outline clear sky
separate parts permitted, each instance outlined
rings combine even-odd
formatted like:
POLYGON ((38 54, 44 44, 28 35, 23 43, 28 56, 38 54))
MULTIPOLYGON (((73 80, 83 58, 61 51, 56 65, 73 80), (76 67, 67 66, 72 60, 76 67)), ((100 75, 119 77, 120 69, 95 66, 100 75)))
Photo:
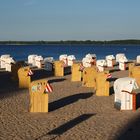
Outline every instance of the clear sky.
POLYGON ((140 0, 0 0, 0 40, 45 40, 102 40, 125 39, 140 39, 140 0))

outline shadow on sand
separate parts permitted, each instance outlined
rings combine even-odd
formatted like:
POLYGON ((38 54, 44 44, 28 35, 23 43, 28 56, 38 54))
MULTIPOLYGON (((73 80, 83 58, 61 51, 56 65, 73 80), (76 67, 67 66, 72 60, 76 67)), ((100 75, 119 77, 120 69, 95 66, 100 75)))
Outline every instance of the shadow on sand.
POLYGON ((114 89, 112 85, 109 89, 109 95, 115 94, 114 93, 114 89))
POLYGON ((12 87, 14 88, 17 87, 17 82, 14 82, 11 77, 12 77, 12 74, 9 72, 3 71, 1 72, 0 73, 0 90, 6 90, 12 87))
POLYGON ((80 99, 86 99, 92 96, 94 94, 91 92, 87 93, 81 93, 66 97, 63 98, 53 102, 49 103, 49 111, 53 111, 63 107, 67 105, 71 104, 79 100, 80 99))
POLYGON ((74 127, 79 124, 88 119, 94 115, 97 115, 95 114, 84 114, 82 115, 77 117, 73 119, 58 127, 47 133, 50 135, 53 134, 57 135, 61 135, 70 129, 74 127))
POLYGON ((116 72, 121 70, 118 69, 112 69, 108 71, 111 73, 116 72))
POLYGON ((131 121, 129 124, 124 127, 122 131, 124 133, 122 133, 114 140, 140 140, 140 119, 138 116, 136 119, 131 121))
POLYGON ((67 80, 64 78, 60 78, 62 79, 54 79, 48 80, 49 83, 60 82, 67 80))
POLYGON ((48 135, 57 135, 50 140, 57 138, 60 134, 61 135, 72 128, 81 123, 87 120, 93 116, 97 114, 83 114, 79 116, 63 124, 47 133, 40 136, 41 137, 36 138, 36 140, 39 140, 48 135))
POLYGON ((112 82, 113 82, 119 78, 110 78, 108 79, 107 80, 107 81, 112 82))
POLYGON ((21 93, 18 91, 22 91, 24 89, 19 89, 18 85, 18 81, 13 81, 12 78, 12 74, 10 72, 2 71, 0 73, 0 99, 7 97, 10 97, 16 94, 16 92, 21 93))
MULTIPOLYGON (((118 140, 140 140, 140 115, 139 115, 135 118, 125 126, 124 127, 121 134, 115 139, 118 140)), ((136 108, 138 109, 140 106, 140 92, 138 95, 137 93, 136 102, 136 108)))

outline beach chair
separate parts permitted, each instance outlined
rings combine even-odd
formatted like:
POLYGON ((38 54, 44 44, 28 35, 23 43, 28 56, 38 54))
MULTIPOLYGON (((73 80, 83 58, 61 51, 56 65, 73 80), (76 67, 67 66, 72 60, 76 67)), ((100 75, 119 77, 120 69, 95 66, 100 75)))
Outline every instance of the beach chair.
POLYGON ((19 88, 28 88, 30 83, 31 79, 30 75, 28 74, 30 70, 30 68, 28 65, 27 67, 23 67, 18 70, 18 74, 19 84, 19 88))
POLYGON ((71 81, 81 81, 82 75, 82 71, 80 70, 81 64, 82 63, 75 63, 72 65, 72 69, 70 70, 72 70, 71 81))
POLYGON ((48 93, 46 93, 45 89, 47 84, 47 80, 46 79, 42 79, 40 80, 36 80, 31 82, 30 85, 29 90, 30 100, 29 111, 32 112, 48 112, 48 93))
POLYGON ((123 77, 125 78, 120 78, 115 81, 114 84, 114 89, 115 95, 114 106, 116 109, 123 110, 136 110, 137 103, 136 96, 139 92, 138 93, 139 87, 137 84, 136 80, 133 78, 127 77, 123 77))
POLYGON ((71 72, 71 66, 68 66, 68 65, 63 62, 65 61, 55 61, 54 64, 54 75, 57 76, 63 76, 67 74, 70 74, 71 72))
POLYGON ((35 66, 39 68, 44 68, 45 67, 44 62, 44 60, 42 56, 36 56, 35 59, 35 66))
POLYGON ((6 55, 1 55, 0 60, 0 68, 5 69, 6 67, 6 59, 12 57, 8 54, 4 54, 6 55))
POLYGON ((107 55, 106 58, 107 67, 113 67, 115 63, 115 57, 112 55, 107 55))
POLYGON ((12 68, 12 65, 16 63, 14 59, 11 57, 10 57, 6 59, 5 62, 5 67, 6 71, 7 71, 11 72, 12 68))
POLYGON ((68 55, 67 54, 63 54, 59 56, 59 61, 62 61, 65 65, 66 67, 68 64, 68 55))
POLYGON ((35 66, 35 57, 39 55, 33 54, 32 54, 28 56, 28 64, 34 66, 35 66))
POLYGON ((108 75, 110 75, 108 71, 105 72, 98 72, 96 78, 96 95, 99 96, 109 96, 110 95, 109 91, 110 89, 110 85, 109 81, 106 80, 111 77, 108 77, 108 75))
POLYGON ((96 79, 95 81, 96 77, 97 70, 96 66, 94 66, 90 67, 84 68, 83 73, 83 77, 82 86, 89 87, 94 87, 92 88, 96 89, 96 79))
POLYGON ((91 67, 95 65, 96 65, 96 54, 88 54, 82 59, 82 63, 84 67, 91 67))
POLYGON ((119 53, 121 54, 117 54, 116 57, 116 62, 120 63, 119 64, 119 69, 122 70, 126 70, 126 64, 128 61, 128 60, 125 55, 124 53, 119 53))
POLYGON ((77 58, 73 55, 69 55, 67 58, 68 62, 68 66, 72 66, 74 63, 76 59, 77 58))
POLYGON ((99 59, 101 60, 97 60, 96 65, 98 69, 99 72, 103 72, 104 71, 107 64, 106 65, 106 60, 104 59, 99 59))

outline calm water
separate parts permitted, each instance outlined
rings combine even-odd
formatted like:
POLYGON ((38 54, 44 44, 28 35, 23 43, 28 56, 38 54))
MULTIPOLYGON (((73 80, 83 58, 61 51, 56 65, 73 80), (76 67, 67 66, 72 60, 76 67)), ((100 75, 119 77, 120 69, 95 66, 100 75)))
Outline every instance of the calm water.
POLYGON ((97 55, 97 59, 105 58, 105 56, 111 54, 115 55, 118 53, 125 53, 128 59, 135 59, 137 55, 140 55, 140 45, 21 45, 15 46, 17 45, 0 45, 0 55, 6 54, 10 54, 16 61, 19 60, 27 60, 28 55, 30 54, 34 54, 41 55, 44 57, 52 56, 56 60, 58 59, 61 54, 75 55, 76 59, 80 60, 88 53, 94 53, 97 55))

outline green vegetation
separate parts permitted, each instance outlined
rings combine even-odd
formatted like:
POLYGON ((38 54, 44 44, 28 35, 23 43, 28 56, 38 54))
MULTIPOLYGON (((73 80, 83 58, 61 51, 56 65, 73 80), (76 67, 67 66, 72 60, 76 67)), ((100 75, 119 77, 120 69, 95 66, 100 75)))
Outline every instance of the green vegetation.
POLYGON ((44 40, 38 41, 0 41, 0 45, 40 45, 55 44, 139 44, 140 46, 140 40, 128 39, 130 40, 119 40, 103 41, 99 41, 85 40, 86 41, 80 40, 70 40, 62 41, 64 40, 58 41, 42 41, 44 40))

